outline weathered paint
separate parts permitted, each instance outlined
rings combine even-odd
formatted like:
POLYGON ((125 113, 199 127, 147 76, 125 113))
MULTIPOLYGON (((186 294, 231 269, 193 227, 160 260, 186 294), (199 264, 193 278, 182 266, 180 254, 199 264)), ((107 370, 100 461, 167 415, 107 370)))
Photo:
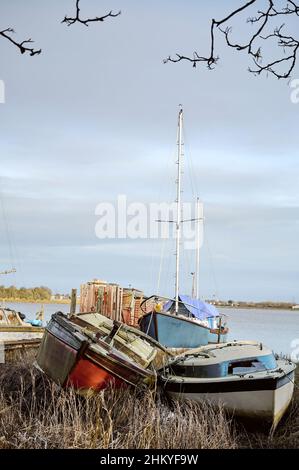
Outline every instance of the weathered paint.
POLYGON ((113 384, 113 386, 118 387, 124 386, 124 382, 116 378, 107 371, 94 364, 86 359, 82 358, 75 366, 70 375, 66 385, 68 386, 72 386, 76 389, 81 390, 92 389, 97 391, 105 389, 109 384, 113 384))
MULTIPOLYGON (((163 312, 151 312, 143 316, 140 321, 140 326, 141 330, 158 341, 163 345, 169 348, 195 348, 199 346, 204 346, 210 343, 218 343, 218 334, 212 333, 209 328, 201 325, 191 319, 181 317, 163 312)), ((226 341, 226 335, 220 334, 220 342, 222 343, 226 341)))
MULTIPOLYGON (((37 358, 37 366, 57 383, 63 386, 73 385, 78 389, 91 389, 99 390, 105 388, 112 380, 117 384, 124 382, 134 385, 139 385, 150 382, 156 377, 153 371, 147 368, 155 358, 156 354, 155 348, 131 332, 117 332, 113 338, 114 345, 107 341, 107 332, 103 333, 98 327, 96 336, 86 321, 83 329, 80 324, 80 314, 71 321, 61 314, 54 314, 47 328, 37 358), (131 346, 135 361, 124 352, 125 348, 129 352, 131 346), (146 367, 142 365, 145 361, 146 367)), ((98 314, 92 314, 92 318, 102 317, 96 323, 109 322, 111 332, 115 323, 98 314)))
POLYGON ((81 284, 80 299, 80 313, 85 313, 96 312, 106 316, 111 319, 123 322, 128 325, 136 327, 138 326, 138 321, 142 314, 140 306, 143 299, 143 292, 132 288, 123 288, 116 284, 110 284, 104 281, 94 280, 82 285, 81 284))
POLYGON ((43 371, 47 375, 60 385, 64 385, 68 378, 70 372, 76 363, 77 353, 76 349, 62 341, 46 330, 46 331, 42 340, 37 357, 37 364, 43 371))
POLYGON ((201 326, 197 323, 177 317, 175 315, 153 312, 143 316, 140 322, 141 330, 155 339, 165 346, 171 348, 194 348, 200 345, 204 345, 208 344, 209 329, 201 326))

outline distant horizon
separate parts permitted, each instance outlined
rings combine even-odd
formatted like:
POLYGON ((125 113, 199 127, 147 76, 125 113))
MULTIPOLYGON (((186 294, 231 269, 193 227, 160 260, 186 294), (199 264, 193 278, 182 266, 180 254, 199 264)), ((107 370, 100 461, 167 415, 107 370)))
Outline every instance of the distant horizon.
MULTIPOLYGON (((228 297, 227 299, 223 298, 213 298, 203 297, 199 296, 206 301, 215 302, 223 302, 230 303, 228 302, 239 303, 258 303, 265 304, 269 303, 278 304, 292 304, 292 305, 296 304, 296 301, 290 300, 273 300, 264 298, 263 300, 259 300, 255 299, 253 300, 228 297)), ((14 285, 5 285, 0 283, 0 287, 22 289, 22 288, 26 289, 45 288, 50 290, 52 296, 58 295, 65 296, 70 296, 72 292, 58 292, 52 289, 48 286, 44 286, 40 285, 32 286, 27 287, 25 286, 18 287, 14 285)), ((147 296, 154 295, 144 292, 137 287, 125 286, 121 286, 121 287, 130 289, 139 290, 143 292, 144 295, 147 296)), ((77 296, 80 297, 80 286, 77 290, 77 296)), ((4 300, 1 296, 0 300, 4 300)), ((168 298, 175 298, 173 296, 168 298)))

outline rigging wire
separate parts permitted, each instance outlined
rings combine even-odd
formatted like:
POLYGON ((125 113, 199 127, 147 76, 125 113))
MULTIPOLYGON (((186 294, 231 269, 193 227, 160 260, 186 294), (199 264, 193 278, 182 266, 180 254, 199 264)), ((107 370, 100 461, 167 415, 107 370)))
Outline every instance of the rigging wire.
POLYGON ((3 178, 0 174, 0 203, 2 215, 4 226, 4 230, 7 242, 9 255, 9 259, 12 270, 17 270, 12 273, 15 286, 17 282, 17 278, 24 285, 24 281, 22 265, 20 259, 18 248, 13 235, 14 235, 11 226, 9 218, 7 213, 5 201, 4 190, 3 178), (17 272, 17 275, 14 273, 17 272))
MULTIPOLYGON (((191 191, 192 199, 193 201, 200 196, 198 189, 199 185, 196 177, 197 173, 194 168, 195 168, 192 158, 192 154, 190 150, 188 138, 185 125, 183 125, 184 139, 184 143, 186 150, 186 155, 185 160, 187 164, 187 171, 190 183, 189 187, 191 191)), ((192 272, 196 271, 195 260, 194 254, 189 249, 186 255, 187 269, 187 273, 185 273, 185 278, 188 279, 191 275, 192 272)), ((193 224, 195 231, 196 229, 197 221, 194 221, 193 224)), ((191 277, 192 285, 193 287, 193 280, 191 277)), ((193 217, 196 218, 196 212, 193 217)), ((186 222, 191 223, 192 222, 186 222)))
MULTIPOLYGON (((1 206, 5 232, 8 245, 9 252, 9 256, 12 270, 15 266, 14 265, 13 246, 10 231, 7 215, 6 209, 5 207, 3 195, 0 186, 0 198, 1 206)), ((0 182, 1 184, 1 180, 0 178, 0 182)))
MULTIPOLYGON (((161 285, 161 281, 163 277, 163 267, 164 263, 167 239, 163 239, 160 255, 160 260, 158 264, 158 273, 157 268, 155 262, 157 258, 154 248, 151 253, 150 272, 150 283, 153 289, 157 284, 160 291, 161 285)), ((161 174, 173 174, 170 170, 170 164, 172 168, 172 161, 175 161, 173 149, 173 145, 170 145, 167 154, 172 156, 170 157, 172 158, 162 159, 163 163, 163 167, 160 171, 161 174)), ((158 201, 162 201, 162 192, 166 189, 168 193, 168 201, 172 201, 173 193, 170 183, 168 184, 159 186, 157 194, 158 201)), ((150 223, 159 223, 150 220, 150 223)), ((159 230, 158 233, 162 233, 159 230)), ((168 263, 168 266, 172 263, 168 263)))
POLYGON ((214 283, 215 291, 215 296, 218 301, 219 297, 219 292, 217 280, 215 272, 213 255, 212 254, 209 241, 208 234, 207 225, 205 222, 204 227, 205 233, 207 234, 206 237, 207 246, 209 259, 209 264, 213 282, 214 283))
POLYGON ((163 267, 165 251, 166 243, 166 239, 164 238, 162 242, 162 246, 160 258, 160 262, 159 269, 157 285, 157 295, 159 295, 160 291, 160 287, 162 271, 163 267))
MULTIPOLYGON (((201 201, 203 200, 201 196, 199 188, 200 188, 199 182, 198 172, 194 164, 191 149, 190 151, 189 144, 188 135, 184 126, 184 136, 185 146, 188 150, 187 155, 188 153, 188 166, 190 174, 190 181, 193 198, 198 197, 201 201), (194 193, 196 188, 196 194, 194 193)), ((217 299, 219 295, 218 285, 215 271, 214 262, 210 245, 209 238, 208 227, 208 223, 206 219, 203 220, 203 225, 207 250, 208 258, 210 269, 212 276, 212 281, 214 285, 214 291, 217 299)))
MULTIPOLYGON (((194 164, 192 154, 189 147, 188 135, 185 128, 184 121, 183 124, 184 146, 185 151, 183 153, 184 160, 187 164, 187 172, 190 183, 188 186, 191 192, 193 200, 196 198, 202 199, 199 189, 200 188, 197 168, 194 164)), ((164 269, 165 255, 167 240, 164 238, 162 245, 160 256, 160 260, 157 279, 157 288, 158 294, 166 279, 166 284, 169 285, 170 269, 173 263, 167 263, 166 272, 164 269)), ((219 293, 213 258, 209 240, 208 227, 207 221, 203 221, 207 251, 212 280, 214 287, 214 291, 217 298, 219 293)), ((183 258, 185 262, 183 269, 185 272, 184 279, 188 279, 188 278, 193 270, 192 267, 195 262, 194 256, 192 260, 192 254, 191 250, 185 250, 183 258), (190 251, 189 254, 185 252, 190 251)), ((152 255, 152 260, 156 259, 154 253, 152 255)), ((172 171, 167 171, 166 174, 172 174, 172 171)), ((152 262, 152 271, 154 270, 154 266, 152 262)), ((184 173, 181 177, 184 178, 184 173)), ((168 162, 170 162, 169 158, 168 162)), ((184 191, 185 195, 186 191, 184 191)), ((183 213, 182 218, 183 220, 183 213)))
MULTIPOLYGON (((168 232, 169 234, 168 238, 164 238, 165 244, 165 248, 167 245, 168 251, 168 257, 169 261, 167 264, 166 270, 161 271, 162 284, 167 295, 172 296, 172 293, 169 292, 169 285, 173 286, 173 281, 170 282, 171 277, 171 270, 173 273, 173 279, 175 279, 174 268, 174 260, 175 254, 174 249, 174 245, 175 237, 173 240, 175 223, 169 223, 169 228, 168 232)), ((172 164, 171 165, 171 171, 167 172, 174 175, 173 169, 177 162, 177 150, 172 147, 171 155, 172 153, 172 160, 168 159, 168 165, 172 164)), ((174 185, 168 184, 168 200, 173 202, 175 200, 174 185)), ((164 249, 163 258, 164 256, 163 263, 166 258, 164 249)), ((168 214, 174 217, 174 214, 168 214)), ((175 175, 174 180, 175 182, 175 175)))
MULTIPOLYGON (((5 235, 6 235, 6 239, 8 246, 8 247, 10 266, 13 271, 15 269, 15 267, 14 245, 8 218, 4 200, 3 189, 3 179, 0 175, 0 202, 2 213, 3 222, 5 235)), ((14 272, 12 273, 14 277, 15 279, 15 275, 14 272)))

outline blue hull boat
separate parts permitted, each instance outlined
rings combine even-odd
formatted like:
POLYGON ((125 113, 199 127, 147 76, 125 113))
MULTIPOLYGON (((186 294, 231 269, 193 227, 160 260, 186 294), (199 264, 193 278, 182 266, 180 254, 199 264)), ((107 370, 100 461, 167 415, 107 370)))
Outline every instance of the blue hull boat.
POLYGON ((205 317, 207 325, 203 325, 198 318, 192 316, 190 310, 186 310, 186 305, 190 308, 185 296, 184 300, 185 302, 184 306, 181 298, 180 305, 180 311, 189 313, 187 314, 178 314, 170 313, 166 310, 171 310, 172 301, 164 305, 163 311, 157 311, 156 307, 158 304, 155 297, 156 306, 150 302, 151 306, 150 311, 144 311, 144 314, 139 321, 140 329, 147 334, 166 347, 173 348, 194 348, 207 345, 211 343, 223 343, 227 341, 227 328, 223 327, 212 328, 215 324, 215 318, 221 318, 217 311, 217 316, 205 317))
POLYGON ((207 345, 209 342, 209 336, 210 332, 209 328, 202 326, 187 318, 182 318, 179 316, 175 316, 171 314, 159 312, 152 312, 141 317, 140 326, 141 330, 156 340, 163 345, 170 348, 195 348, 201 345, 207 345))

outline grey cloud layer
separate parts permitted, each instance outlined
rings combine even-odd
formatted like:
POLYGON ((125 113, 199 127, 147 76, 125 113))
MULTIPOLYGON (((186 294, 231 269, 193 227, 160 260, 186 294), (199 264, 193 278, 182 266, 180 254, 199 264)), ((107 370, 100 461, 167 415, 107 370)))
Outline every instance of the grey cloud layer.
MULTIPOLYGON (((171 52, 189 53, 196 47, 207 50, 210 18, 219 17, 238 2, 199 2, 193 1, 139 2, 132 0, 121 2, 102 1, 96 8, 102 11, 121 8, 124 15, 103 25, 87 28, 66 28, 58 22, 73 5, 73 1, 15 1, 1 4, 1 24, 14 26, 19 37, 32 36, 44 50, 41 56, 32 58, 19 55, 8 43, 0 42, 1 60, 0 78, 6 81, 7 103, 0 106, 0 148, 2 191, 22 266, 23 279, 16 277, 16 283, 33 284, 43 282, 58 290, 66 290, 93 276, 139 286, 150 292, 155 288, 161 246, 155 242, 99 242, 94 236, 95 206, 99 201, 114 201, 120 193, 128 194, 128 199, 148 202, 174 199, 176 119, 177 105, 181 102, 185 105, 186 156, 192 156, 192 168, 199 192, 206 206, 207 234, 213 257, 212 262, 205 243, 202 255, 202 290, 209 296, 215 289, 213 278, 217 277, 218 290, 223 297, 270 298, 290 298, 298 296, 298 251, 297 247, 299 199, 297 127, 299 108, 291 103, 289 85, 271 79, 255 78, 247 73, 248 57, 227 50, 219 37, 220 64, 216 71, 194 70, 186 64, 163 65, 161 60, 171 52), (149 259, 148 252, 153 252, 153 261, 149 259), (211 262, 216 273, 211 274, 211 262)), ((170 271, 164 274, 164 290, 171 294, 173 250, 168 248, 170 271)), ((0 250, 3 263, 9 263, 6 235, 2 229, 0 250)), ((94 14, 95 1, 85 0, 86 14, 94 14)), ((194 196, 188 186, 188 168, 186 164, 185 198, 194 196)), ((184 266, 186 291, 190 286, 188 267, 184 266)))

